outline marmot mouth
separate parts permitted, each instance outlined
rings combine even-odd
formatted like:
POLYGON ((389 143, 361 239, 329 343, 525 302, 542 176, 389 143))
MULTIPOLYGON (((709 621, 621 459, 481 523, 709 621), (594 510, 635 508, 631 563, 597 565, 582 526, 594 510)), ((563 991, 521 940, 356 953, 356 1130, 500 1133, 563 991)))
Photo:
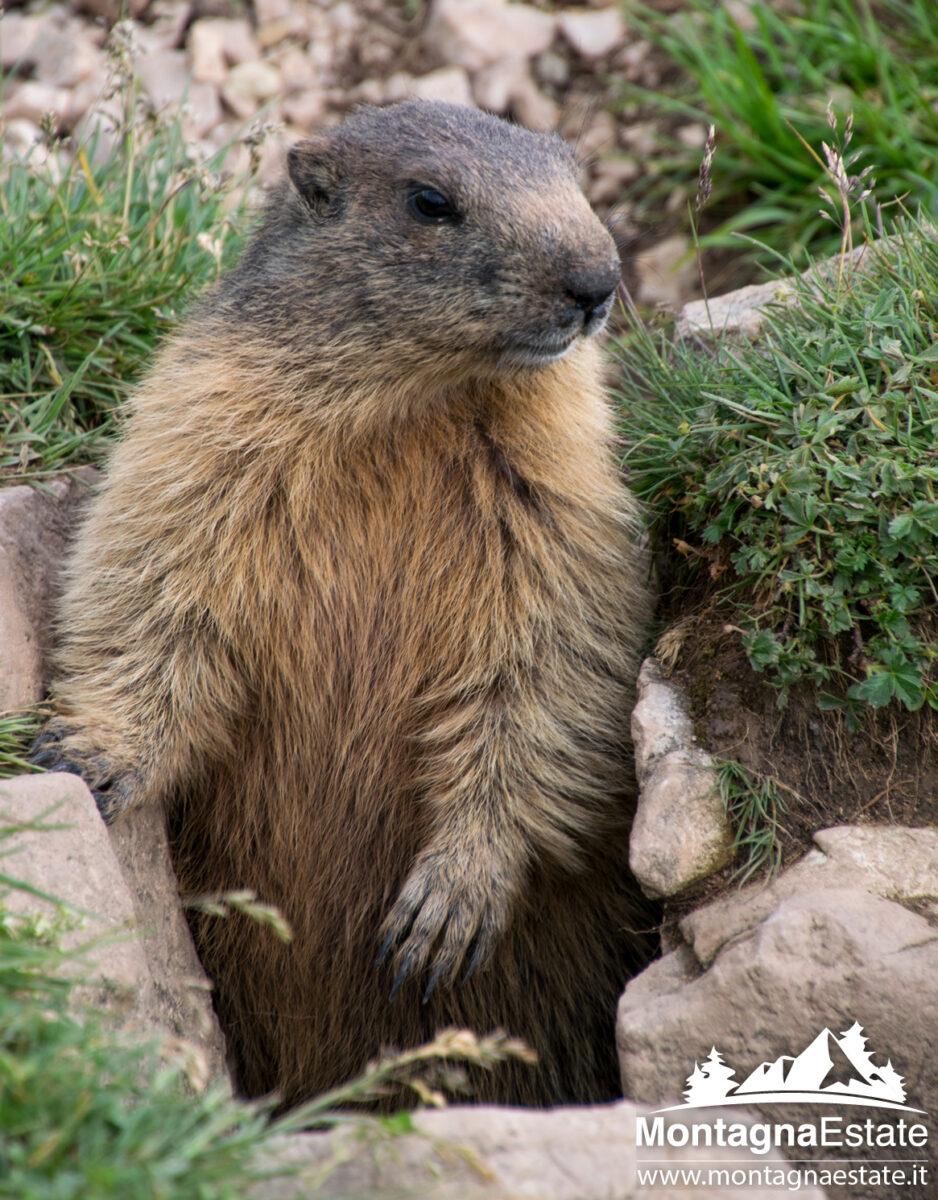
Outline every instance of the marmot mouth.
POLYGON ((547 365, 564 357, 572 348, 579 338, 581 330, 569 335, 545 335, 530 338, 516 337, 511 344, 503 348, 499 357, 499 366, 508 366, 534 367, 547 365))

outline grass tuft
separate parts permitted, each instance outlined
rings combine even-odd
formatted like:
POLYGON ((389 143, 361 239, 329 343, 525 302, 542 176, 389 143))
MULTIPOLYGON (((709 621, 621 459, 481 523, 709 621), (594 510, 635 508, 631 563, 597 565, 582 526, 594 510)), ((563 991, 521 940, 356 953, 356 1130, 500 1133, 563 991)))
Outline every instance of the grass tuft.
POLYGON ((775 777, 751 771, 735 760, 718 759, 713 762, 717 775, 717 786, 734 833, 733 852, 743 860, 733 876, 740 886, 764 870, 771 876, 779 871, 782 861, 782 849, 779 836, 782 831, 781 821, 787 808, 784 792, 792 792, 775 777))
POLYGON ((840 708, 855 725, 863 708, 897 703, 911 710, 938 705, 938 458, 935 451, 938 401, 938 247, 932 226, 908 218, 897 223, 892 239, 869 249, 862 270, 848 264, 792 281, 793 299, 769 306, 757 345, 703 345, 693 338, 671 344, 666 329, 650 330, 635 314, 618 350, 624 385, 619 397, 628 447, 625 457, 632 488, 651 505, 657 538, 679 581, 699 580, 725 589, 752 666, 777 686, 781 705, 792 686, 805 680, 819 690, 821 708, 840 708))
MULTIPOLYGON (((824 161, 804 148, 828 138, 828 103, 854 114, 854 136, 863 149, 863 163, 876 177, 874 198, 884 205, 903 196, 907 207, 938 215, 938 29, 931 0, 794 0, 781 6, 762 0, 746 5, 744 24, 737 20, 730 6, 712 5, 706 0, 683 0, 679 13, 664 14, 643 3, 628 4, 629 21, 681 70, 678 79, 654 93, 624 84, 622 103, 632 109, 649 104, 656 114, 669 111, 677 122, 715 123, 721 172, 713 184, 711 207, 721 218, 702 240, 705 248, 728 247, 738 256, 747 253, 734 234, 758 231, 760 244, 751 244, 750 253, 764 262, 779 251, 803 268, 807 252, 819 257, 837 251, 839 239, 818 208, 817 194, 827 183, 824 161)), ((663 139, 659 151, 651 156, 635 189, 636 199, 656 212, 682 181, 690 195, 697 170, 696 153, 674 139, 663 139)))
POLYGON ((204 163, 193 158, 177 121, 163 122, 141 108, 131 73, 123 78, 124 118, 108 155, 100 137, 74 147, 49 139, 22 159, 5 163, 0 184, 0 484, 35 477, 98 458, 114 434, 125 393, 192 293, 215 278, 237 248, 244 215, 230 193, 247 182, 221 175, 223 153, 204 163))

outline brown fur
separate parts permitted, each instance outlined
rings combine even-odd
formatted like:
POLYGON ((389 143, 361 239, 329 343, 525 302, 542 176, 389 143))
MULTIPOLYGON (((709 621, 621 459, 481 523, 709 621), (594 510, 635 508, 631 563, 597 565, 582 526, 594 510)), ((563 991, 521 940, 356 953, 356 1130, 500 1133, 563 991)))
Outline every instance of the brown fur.
POLYGON ((199 918, 196 931, 245 1092, 279 1089, 292 1102, 350 1076, 385 1045, 411 1046, 450 1024, 522 1035, 539 1051, 539 1067, 499 1068, 480 1083, 489 1099, 542 1103, 612 1097, 618 1092, 612 1036, 616 996, 645 943, 634 931, 645 920, 626 863, 631 791, 627 733, 632 681, 648 601, 633 504, 615 474, 597 351, 583 331, 566 357, 540 362, 544 343, 569 317, 571 281, 610 278, 611 242, 581 196, 562 145, 477 114, 440 105, 407 106, 365 115, 291 154, 292 187, 278 192, 243 262, 166 348, 134 400, 131 420, 75 553, 63 614, 57 711, 39 759, 83 774, 109 819, 133 804, 167 804, 182 888, 201 893, 248 887, 283 910, 296 936, 285 946, 248 918, 199 918), (460 223, 420 223, 404 205, 401 181, 412 179, 459 196, 460 223), (392 953, 376 967, 385 937, 392 953))

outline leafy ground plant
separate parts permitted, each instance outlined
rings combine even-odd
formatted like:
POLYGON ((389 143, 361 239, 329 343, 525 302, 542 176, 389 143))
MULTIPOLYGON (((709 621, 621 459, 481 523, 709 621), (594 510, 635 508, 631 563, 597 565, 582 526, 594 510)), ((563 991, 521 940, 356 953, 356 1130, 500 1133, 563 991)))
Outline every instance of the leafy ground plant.
MULTIPOLYGON (((838 108, 854 113, 856 140, 877 179, 875 196, 884 204, 903 196, 908 207, 938 214, 938 29, 931 0, 794 0, 781 6, 762 0, 746 6, 743 24, 732 14, 740 10, 699 0, 684 0, 678 12, 665 15, 644 4, 629 5, 630 20, 681 70, 676 80, 654 95, 626 85, 622 102, 634 107, 649 103, 656 114, 669 109, 677 121, 715 122, 722 170, 714 183, 713 209, 721 218, 703 240, 705 246, 729 247, 737 258, 747 250, 732 233, 756 230, 764 246, 784 254, 802 268, 806 249, 817 256, 836 252, 836 236, 817 211, 817 189, 825 183, 825 167, 804 148, 827 137, 825 111, 832 96, 838 108)), ((697 170, 696 153, 674 139, 653 156, 636 188, 639 200, 665 199, 682 179, 689 185, 697 170)), ((769 258, 761 243, 748 251, 765 262, 769 258)))
POLYGON ((189 296, 216 275, 237 244, 238 211, 230 192, 247 181, 223 178, 220 158, 203 163, 192 158, 178 122, 160 120, 142 106, 135 84, 129 50, 118 25, 109 48, 124 115, 105 154, 105 136, 77 146, 58 144, 47 127, 46 142, 22 160, 4 163, 0 176, 0 483, 37 476, 96 458, 114 429, 128 387, 189 296))
POLYGON ((666 331, 652 332, 636 318, 619 351, 625 384, 620 399, 629 444, 625 459, 633 487, 651 505, 659 541, 670 548, 672 567, 685 580, 702 572, 723 589, 752 664, 778 688, 781 705, 793 684, 806 681, 818 688, 821 708, 840 708, 855 720, 866 706, 938 707, 938 582, 938 461, 934 447, 938 408, 938 246, 931 225, 904 218, 888 241, 869 248, 860 267, 852 262, 793 282, 787 299, 769 307, 757 345, 704 345, 692 338, 672 345, 666 331))

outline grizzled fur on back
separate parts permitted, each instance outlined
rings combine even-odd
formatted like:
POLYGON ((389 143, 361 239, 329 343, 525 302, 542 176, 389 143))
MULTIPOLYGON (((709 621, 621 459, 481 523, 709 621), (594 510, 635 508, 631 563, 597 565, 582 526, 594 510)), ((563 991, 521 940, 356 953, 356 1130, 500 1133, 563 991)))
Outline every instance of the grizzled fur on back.
POLYGON ((248 888, 282 909, 295 934, 286 946, 246 917, 197 917, 196 934, 245 1092, 279 1090, 292 1102, 351 1076, 385 1046, 410 1046, 453 1024, 520 1035, 538 1050, 539 1066, 504 1067, 476 1080, 481 1097, 539 1104, 617 1095, 613 1030, 616 995, 647 949, 644 910, 626 864, 632 789, 627 735, 635 662, 649 603, 635 511, 617 476, 595 342, 619 275, 613 243, 584 200, 564 144, 464 108, 419 103, 366 112, 290 151, 288 180, 274 195, 242 259, 164 349, 134 398, 129 424, 75 551, 62 612, 56 707, 36 760, 84 776, 108 820, 141 803, 166 806, 183 890, 202 893, 248 888))

